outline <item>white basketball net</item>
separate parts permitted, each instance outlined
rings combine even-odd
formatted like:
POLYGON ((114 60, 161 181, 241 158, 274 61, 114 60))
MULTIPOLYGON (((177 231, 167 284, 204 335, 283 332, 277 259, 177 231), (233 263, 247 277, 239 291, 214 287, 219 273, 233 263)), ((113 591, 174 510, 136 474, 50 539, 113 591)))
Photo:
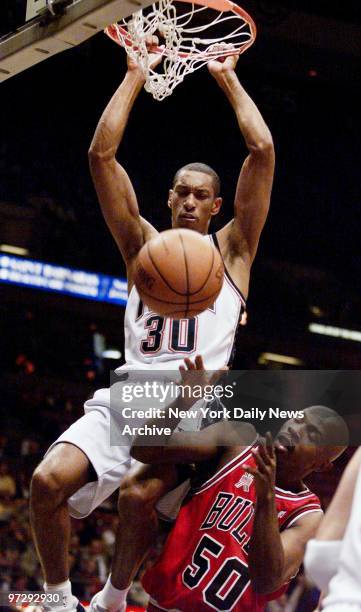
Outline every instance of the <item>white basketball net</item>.
POLYGON ((212 2, 212 9, 208 4, 210 0, 199 0, 207 3, 207 7, 196 4, 189 4, 189 9, 184 2, 175 2, 171 0, 161 0, 147 9, 138 11, 130 17, 108 27, 105 31, 112 39, 125 48, 127 53, 141 68, 146 79, 145 88, 157 100, 162 100, 171 94, 176 86, 181 83, 186 75, 200 68, 213 59, 244 52, 255 40, 256 29, 253 21, 241 8, 228 0, 212 2), (153 70, 150 65, 151 59, 146 46, 145 38, 150 35, 157 35, 161 43, 157 50, 162 56, 162 63, 153 70), (232 48, 221 49, 221 42, 232 43, 232 48), (227 9, 219 11, 218 4, 227 9), (207 30, 207 39, 204 35, 207 30))

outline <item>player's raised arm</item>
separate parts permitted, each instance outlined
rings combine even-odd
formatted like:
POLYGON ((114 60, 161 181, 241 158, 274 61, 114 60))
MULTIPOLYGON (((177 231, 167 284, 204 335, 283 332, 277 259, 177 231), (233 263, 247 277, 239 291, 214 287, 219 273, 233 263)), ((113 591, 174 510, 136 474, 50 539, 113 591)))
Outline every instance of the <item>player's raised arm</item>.
POLYGON ((213 61, 208 64, 209 70, 227 97, 236 115, 239 127, 249 152, 240 172, 234 202, 234 219, 219 232, 220 240, 225 246, 227 267, 232 275, 231 270, 236 263, 240 256, 249 269, 255 257, 261 232, 265 223, 269 208, 273 178, 275 157, 272 136, 259 110, 242 86, 235 72, 238 56, 229 56, 223 61, 213 61))
MULTIPOLYGON (((152 226, 140 217, 137 200, 132 184, 124 168, 117 162, 116 157, 117 150, 121 142, 131 109, 145 81, 144 77, 140 69, 132 60, 128 59, 128 67, 126 75, 104 111, 97 126, 89 151, 89 162, 92 177, 105 220, 119 248, 126 263, 130 264, 142 246, 156 231, 152 226)), ((155 38, 150 41, 150 45, 157 42, 155 38)), ((155 63, 160 56, 154 56, 155 63)))

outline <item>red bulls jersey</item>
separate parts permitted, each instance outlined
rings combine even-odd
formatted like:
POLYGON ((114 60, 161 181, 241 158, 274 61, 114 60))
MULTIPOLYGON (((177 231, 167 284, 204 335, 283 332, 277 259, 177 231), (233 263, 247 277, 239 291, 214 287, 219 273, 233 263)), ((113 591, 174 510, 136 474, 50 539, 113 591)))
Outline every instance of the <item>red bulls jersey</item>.
MULTIPOLYGON (((265 596, 256 594, 251 587, 248 569, 248 548, 253 526, 256 496, 254 478, 244 470, 243 465, 256 465, 249 447, 223 467, 190 496, 183 506, 162 553, 156 564, 147 571, 143 579, 144 588, 151 595, 149 610, 156 609, 186 612, 217 611, 258 612, 264 609, 267 600, 276 598, 284 591, 287 585, 276 593, 265 596)), ((312 512, 322 512, 318 498, 307 488, 298 494, 276 488, 276 501, 280 530, 290 527, 301 517, 312 512)))

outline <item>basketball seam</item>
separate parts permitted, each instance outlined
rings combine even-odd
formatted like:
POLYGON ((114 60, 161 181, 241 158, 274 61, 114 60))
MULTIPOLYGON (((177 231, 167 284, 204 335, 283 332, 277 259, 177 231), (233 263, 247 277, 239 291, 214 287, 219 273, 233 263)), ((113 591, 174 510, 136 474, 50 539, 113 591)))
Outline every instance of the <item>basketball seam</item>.
MULTIPOLYGON (((158 297, 154 298, 154 295, 151 294, 146 292, 142 289, 141 290, 140 288, 139 293, 143 295, 151 298, 156 300, 158 302, 166 304, 174 304, 175 306, 180 305, 180 306, 184 306, 184 302, 175 302, 172 300, 165 300, 158 297)), ((191 306, 201 303, 210 299, 219 294, 220 290, 217 290, 211 294, 199 300, 194 301, 190 301, 189 304, 191 306)))
POLYGON ((186 318, 189 311, 189 273, 188 262, 186 254, 186 249, 185 251, 183 239, 181 234, 179 234, 179 236, 183 252, 184 258, 186 277, 186 284, 187 288, 186 301, 186 307, 185 312, 186 318))
POLYGON ((175 293, 180 295, 184 295, 183 293, 179 292, 178 292, 171 286, 167 280, 160 271, 157 265, 154 260, 150 250, 149 243, 147 243, 147 252, 151 262, 154 268, 157 272, 163 281, 167 286, 167 287, 175 293))
MULTIPOLYGON (((214 252, 212 247, 212 263, 208 274, 205 281, 203 283, 196 291, 192 292, 186 292, 186 293, 178 291, 172 287, 172 286, 167 280, 161 272, 153 258, 149 245, 147 242, 147 252, 150 260, 155 270, 156 270, 160 277, 169 289, 177 295, 185 297, 187 296, 191 297, 196 295, 198 293, 204 288, 206 284, 209 279, 213 269, 214 261, 214 252)), ((187 287, 189 290, 188 276, 189 276, 187 263, 186 256, 185 259, 185 263, 187 279, 187 287)), ((182 242, 183 253, 186 253, 183 244, 181 236, 180 238, 182 242)))
MULTIPOLYGON (((155 262, 153 260, 150 252, 149 245, 150 244, 146 243, 146 250, 150 260, 151 265, 152 265, 156 273, 160 274, 161 278, 163 278, 162 277, 155 262)), ((139 287, 138 290, 138 292, 148 296, 150 297, 154 297, 153 295, 145 292, 144 289, 139 287)), ((164 281, 166 282, 165 278, 164 281)), ((169 288, 171 289, 170 285, 169 288)))

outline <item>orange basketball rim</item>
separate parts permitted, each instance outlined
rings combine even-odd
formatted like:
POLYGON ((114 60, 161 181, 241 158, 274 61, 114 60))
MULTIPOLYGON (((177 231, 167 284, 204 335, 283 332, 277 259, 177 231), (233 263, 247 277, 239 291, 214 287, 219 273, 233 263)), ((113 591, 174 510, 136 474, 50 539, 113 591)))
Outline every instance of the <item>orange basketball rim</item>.
POLYGON ((188 74, 200 68, 212 60, 225 58, 230 55, 240 55, 252 45, 256 37, 256 26, 250 15, 242 8, 230 0, 161 0, 147 9, 137 11, 130 17, 110 26, 105 30, 108 36, 125 48, 127 52, 141 67, 146 79, 145 89, 151 93, 155 99, 160 100, 171 94, 174 89, 188 74), (153 69, 151 56, 147 49, 146 40, 150 35, 156 35, 162 44, 152 49, 152 54, 157 53, 162 56, 162 68, 153 69))

